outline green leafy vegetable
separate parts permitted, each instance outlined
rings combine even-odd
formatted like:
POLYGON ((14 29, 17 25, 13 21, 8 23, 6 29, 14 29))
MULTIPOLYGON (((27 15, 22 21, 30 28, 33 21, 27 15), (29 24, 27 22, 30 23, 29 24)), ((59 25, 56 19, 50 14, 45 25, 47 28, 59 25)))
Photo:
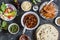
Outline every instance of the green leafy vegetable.
POLYGON ((41 0, 36 0, 37 2, 41 2, 41 0))
POLYGON ((9 24, 5 21, 3 21, 1 26, 3 30, 4 29, 7 30, 7 25, 9 24))
POLYGON ((31 1, 35 4, 36 4, 38 3, 34 0, 31 1))
POLYGON ((41 2, 41 0, 33 0, 31 1, 35 4, 37 4, 37 2, 41 2))
POLYGON ((2 3, 1 8, 1 10, 4 12, 6 8, 6 3, 5 5, 3 1, 2 3))
POLYGON ((13 25, 10 27, 10 31, 14 33, 18 31, 18 26, 17 25, 13 25))

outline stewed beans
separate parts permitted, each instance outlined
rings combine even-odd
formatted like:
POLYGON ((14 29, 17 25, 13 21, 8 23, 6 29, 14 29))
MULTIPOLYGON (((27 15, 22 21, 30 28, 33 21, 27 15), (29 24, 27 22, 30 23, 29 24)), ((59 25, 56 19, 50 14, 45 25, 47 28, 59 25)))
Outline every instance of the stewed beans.
POLYGON ((25 25, 29 28, 32 28, 36 26, 37 24, 37 20, 36 16, 32 14, 29 14, 25 16, 23 21, 25 25))

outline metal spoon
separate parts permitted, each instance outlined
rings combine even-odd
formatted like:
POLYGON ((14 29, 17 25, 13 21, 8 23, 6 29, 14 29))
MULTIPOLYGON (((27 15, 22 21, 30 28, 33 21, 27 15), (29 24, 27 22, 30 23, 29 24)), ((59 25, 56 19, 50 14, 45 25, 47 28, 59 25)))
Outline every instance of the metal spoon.
POLYGON ((26 24, 23 30, 23 33, 21 34, 24 34, 26 30, 26 24))
POLYGON ((48 5, 55 0, 51 0, 46 4, 48 5))

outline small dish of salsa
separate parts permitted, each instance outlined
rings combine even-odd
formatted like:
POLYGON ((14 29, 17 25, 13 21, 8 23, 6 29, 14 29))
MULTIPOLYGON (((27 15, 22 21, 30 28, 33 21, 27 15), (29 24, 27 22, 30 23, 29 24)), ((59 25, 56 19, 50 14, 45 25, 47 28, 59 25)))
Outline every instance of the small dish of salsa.
POLYGON ((20 40, 31 40, 30 37, 24 34, 22 34, 19 39, 20 40))

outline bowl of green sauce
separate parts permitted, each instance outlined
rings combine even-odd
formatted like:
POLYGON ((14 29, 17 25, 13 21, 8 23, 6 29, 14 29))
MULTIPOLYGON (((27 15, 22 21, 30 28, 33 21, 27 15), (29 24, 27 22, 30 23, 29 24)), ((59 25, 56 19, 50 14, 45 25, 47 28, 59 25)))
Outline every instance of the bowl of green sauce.
POLYGON ((15 23, 13 23, 9 25, 8 30, 11 34, 17 34, 19 31, 19 25, 15 23))

